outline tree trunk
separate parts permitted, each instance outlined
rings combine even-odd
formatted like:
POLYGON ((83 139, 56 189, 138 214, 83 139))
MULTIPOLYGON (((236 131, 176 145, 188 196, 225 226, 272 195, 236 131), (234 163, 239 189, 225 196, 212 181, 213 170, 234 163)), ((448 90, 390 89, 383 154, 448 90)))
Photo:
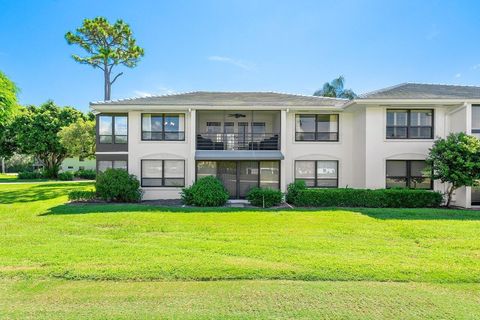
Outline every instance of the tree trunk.
POLYGON ((453 184, 448 191, 447 196, 447 200, 446 207, 450 207, 451 199, 452 199, 453 191, 456 189, 453 184))
POLYGON ((105 101, 109 101, 111 99, 110 92, 111 88, 110 75, 107 68, 105 68, 104 73, 104 99, 105 101))
POLYGON ((5 174, 6 169, 5 168, 5 160, 2 156, 1 161, 1 173, 5 174))

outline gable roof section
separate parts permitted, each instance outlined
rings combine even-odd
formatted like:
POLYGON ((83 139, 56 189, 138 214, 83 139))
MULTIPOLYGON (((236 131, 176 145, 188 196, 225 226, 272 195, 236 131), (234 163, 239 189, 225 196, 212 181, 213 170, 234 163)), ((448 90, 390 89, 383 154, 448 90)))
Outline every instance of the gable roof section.
POLYGON ((368 99, 444 99, 480 99, 480 87, 474 86, 447 85, 439 84, 403 83, 398 85, 370 92, 359 96, 357 100, 368 99))
POLYGON ((341 106, 349 100, 325 97, 309 96, 271 92, 200 92, 181 93, 168 95, 153 96, 107 101, 90 102, 90 106, 107 105, 164 105, 173 106, 177 105, 186 106, 281 106, 285 107, 294 106, 341 106))

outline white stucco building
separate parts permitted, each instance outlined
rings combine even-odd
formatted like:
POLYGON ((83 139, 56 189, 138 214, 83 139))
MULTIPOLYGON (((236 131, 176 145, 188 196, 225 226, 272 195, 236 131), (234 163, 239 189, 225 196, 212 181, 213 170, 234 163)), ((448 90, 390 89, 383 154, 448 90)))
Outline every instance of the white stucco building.
MULTIPOLYGON (((97 167, 100 171, 108 167, 126 168, 141 181, 145 199, 165 199, 178 198, 182 187, 193 183, 200 176, 215 175, 224 183, 232 198, 242 198, 252 186, 279 188, 284 192, 288 184, 297 179, 305 180, 310 187, 330 187, 375 188, 403 187, 431 189, 444 191, 444 185, 429 180, 423 173, 425 159, 435 139, 446 136, 452 132, 480 133, 480 87, 407 83, 365 94, 352 101, 340 99, 267 92, 199 92, 91 103, 91 108, 97 115, 97 167)), ((469 207, 480 200, 480 192, 463 187, 455 193, 455 205, 469 207)))

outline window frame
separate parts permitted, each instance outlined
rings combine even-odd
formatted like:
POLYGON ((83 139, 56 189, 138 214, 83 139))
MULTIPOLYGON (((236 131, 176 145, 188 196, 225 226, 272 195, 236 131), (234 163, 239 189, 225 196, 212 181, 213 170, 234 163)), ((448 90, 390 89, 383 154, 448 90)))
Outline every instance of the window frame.
POLYGON ((141 141, 185 141, 186 133, 186 114, 181 112, 175 113, 170 113, 166 112, 168 113, 141 113, 141 124, 140 129, 141 141), (184 131, 165 131, 165 116, 167 115, 183 115, 183 121, 184 131), (162 130, 160 131, 145 131, 143 127, 143 120, 145 115, 156 116, 161 116, 162 118, 162 130), (154 133, 160 133, 162 137, 161 139, 145 139, 144 137, 144 133, 149 133, 147 132, 154 133), (166 133, 175 133, 179 134, 183 132, 182 139, 166 139, 166 133))
MULTIPOLYGON (((141 187, 148 188, 181 188, 185 187, 186 181, 186 164, 184 159, 141 159, 141 166, 140 177, 141 187), (144 161, 161 161, 162 165, 162 177, 160 178, 150 178, 153 179, 161 179, 163 185, 159 186, 145 186, 143 182, 144 179, 150 179, 148 178, 144 178, 143 175, 143 171, 144 161), (177 186, 165 185, 165 179, 169 179, 170 178, 165 178, 165 161, 182 161, 184 165, 183 176, 183 183, 181 186, 177 186)), ((179 178, 174 178, 177 179, 181 179, 179 178)))
POLYGON ((97 122, 98 124, 98 143, 104 145, 110 145, 114 144, 121 145, 128 145, 129 139, 128 131, 129 125, 129 119, 128 114, 100 114, 99 113, 97 122), (117 135, 119 136, 126 137, 126 142, 116 142, 116 138, 115 125, 116 121, 115 118, 117 117, 125 117, 127 121, 127 134, 125 135, 117 135), (108 135, 101 135, 100 132, 100 118, 102 117, 110 117, 112 121, 111 124, 111 130, 112 134, 108 135), (101 137, 111 137, 111 142, 101 142, 101 137))
POLYGON ((96 171, 99 172, 104 172, 99 170, 99 162, 110 162, 111 164, 111 168, 114 169, 114 162, 119 161, 124 161, 126 163, 126 167, 127 169, 125 169, 128 173, 128 164, 128 160, 96 160, 96 171))
POLYGON ((478 104, 472 104, 471 109, 471 128, 471 134, 478 137, 480 133, 480 127, 477 127, 479 128, 473 126, 473 110, 476 109, 480 109, 480 105, 478 104))
POLYGON ((404 108, 406 109, 398 108, 387 108, 385 115, 385 138, 388 140, 433 140, 435 135, 435 109, 421 108, 404 108), (430 126, 411 126, 411 115, 412 111, 431 111, 432 115, 432 122, 430 126), (388 111, 406 111, 407 115, 407 126, 395 126, 397 125, 389 126, 388 123, 388 111), (423 137, 410 137, 411 128, 430 128, 430 137, 427 138, 423 137), (397 128, 395 127, 406 128, 406 137, 388 137, 388 129, 391 128, 397 128))
POLYGON ((434 183, 433 179, 429 178, 430 180, 430 185, 428 189, 426 188, 415 188, 411 187, 411 183, 413 179, 418 178, 425 178, 427 177, 419 176, 412 176, 411 173, 412 162, 416 161, 420 161, 427 162, 424 160, 419 159, 405 160, 399 160, 395 159, 389 160, 387 159, 385 163, 385 188, 388 189, 392 189, 392 187, 388 187, 387 184, 387 180, 388 178, 393 179, 405 179, 406 181, 406 185, 405 189, 428 190, 433 190, 434 184, 434 183), (389 162, 406 162, 406 176, 388 176, 388 168, 387 163, 389 162))
POLYGON ((297 169, 296 171, 297 166, 297 162, 314 162, 314 186, 307 186, 307 188, 325 188, 334 189, 339 187, 339 160, 329 160, 323 159, 321 160, 295 160, 294 165, 294 181, 302 180, 305 181, 305 179, 297 178, 297 169), (334 186, 318 186, 318 180, 334 180, 332 179, 319 179, 318 176, 318 162, 320 162, 321 161, 325 161, 336 162, 336 185, 334 186))
POLYGON ((301 113, 297 113, 294 118, 295 124, 295 141, 298 142, 339 142, 340 120, 340 114, 338 113, 323 113, 317 114, 301 113), (299 134, 306 133, 304 132, 298 132, 297 129, 297 116, 303 116, 301 115, 314 116, 315 116, 315 132, 305 132, 308 133, 314 133, 315 135, 315 139, 311 140, 299 139, 299 134), (318 129, 318 116, 322 116, 323 115, 329 115, 327 116, 335 115, 337 118, 337 129, 336 131, 324 132, 319 132, 318 129), (329 140, 322 139, 318 139, 319 133, 328 133, 330 134, 335 133, 336 135, 336 139, 327 139, 329 140))

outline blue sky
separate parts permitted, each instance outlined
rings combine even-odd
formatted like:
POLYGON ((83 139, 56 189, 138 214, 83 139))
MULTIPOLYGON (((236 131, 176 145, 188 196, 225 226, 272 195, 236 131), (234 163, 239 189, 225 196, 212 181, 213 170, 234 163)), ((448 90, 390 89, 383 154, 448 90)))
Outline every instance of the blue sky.
POLYGON ((21 89, 20 99, 22 104, 39 104, 51 98, 60 105, 70 105, 86 111, 89 101, 101 100, 103 96, 102 75, 100 71, 74 62, 69 55, 80 50, 66 44, 64 33, 77 28, 85 17, 105 16, 112 21, 120 17, 131 25, 138 42, 145 50, 145 56, 135 69, 120 69, 126 73, 114 84, 112 98, 119 98, 200 90, 219 91, 273 91, 306 94, 311 94, 325 82, 341 74, 346 77, 348 87, 360 93, 408 81, 417 82, 480 85, 480 29, 478 25, 479 1, 251 1, 99 1, 12 1, 0 0, 0 69, 16 82, 21 89))

